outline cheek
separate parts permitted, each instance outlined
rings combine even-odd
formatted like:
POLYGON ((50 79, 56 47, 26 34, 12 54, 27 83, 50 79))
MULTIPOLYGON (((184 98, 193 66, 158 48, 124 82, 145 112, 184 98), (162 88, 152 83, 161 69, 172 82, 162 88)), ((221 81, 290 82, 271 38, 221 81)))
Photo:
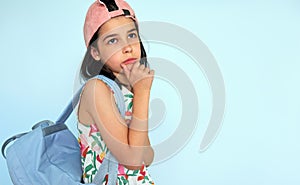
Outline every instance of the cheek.
POLYGON ((107 61, 110 60, 115 57, 119 53, 120 49, 115 48, 111 47, 112 48, 108 48, 101 51, 101 56, 103 61, 107 61))
POLYGON ((134 47, 134 51, 137 56, 138 54, 139 59, 141 56, 141 50, 140 43, 135 43, 137 44, 131 45, 134 47))
POLYGON ((115 70, 120 70, 117 68, 121 68, 120 63, 121 55, 120 57, 119 53, 115 53, 112 55, 106 57, 109 57, 102 61, 109 67, 109 68, 115 70))

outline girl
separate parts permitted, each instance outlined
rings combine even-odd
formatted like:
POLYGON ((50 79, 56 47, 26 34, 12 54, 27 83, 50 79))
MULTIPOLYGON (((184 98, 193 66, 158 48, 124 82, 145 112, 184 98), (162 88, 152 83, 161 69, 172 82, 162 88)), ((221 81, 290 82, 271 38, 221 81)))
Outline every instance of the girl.
MULTIPOLYGON (((87 50, 82 64, 80 73, 81 77, 86 83, 81 95, 77 113, 78 119, 79 141, 81 148, 81 156, 83 172, 83 181, 86 183, 91 183, 105 156, 109 150, 117 160, 118 164, 117 184, 127 184, 131 185, 150 184, 154 184, 147 170, 153 159, 154 153, 148 137, 148 112, 150 91, 154 75, 154 71, 149 69, 146 58, 146 54, 140 38, 137 23, 134 12, 130 6, 123 0, 98 0, 91 5, 87 13, 84 26, 84 37, 87 50), (123 94, 126 107, 125 118, 121 117, 114 99, 114 93, 105 82, 97 78, 93 78, 98 75, 102 75, 116 82, 119 86, 123 94)), ((106 185, 108 176, 102 181, 106 185)))

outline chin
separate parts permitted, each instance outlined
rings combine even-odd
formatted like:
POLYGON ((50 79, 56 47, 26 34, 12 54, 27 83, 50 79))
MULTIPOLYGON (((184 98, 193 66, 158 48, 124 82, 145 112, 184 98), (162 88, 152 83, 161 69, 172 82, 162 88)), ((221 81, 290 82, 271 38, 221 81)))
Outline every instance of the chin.
POLYGON ((131 72, 133 65, 133 64, 128 64, 127 67, 131 72))

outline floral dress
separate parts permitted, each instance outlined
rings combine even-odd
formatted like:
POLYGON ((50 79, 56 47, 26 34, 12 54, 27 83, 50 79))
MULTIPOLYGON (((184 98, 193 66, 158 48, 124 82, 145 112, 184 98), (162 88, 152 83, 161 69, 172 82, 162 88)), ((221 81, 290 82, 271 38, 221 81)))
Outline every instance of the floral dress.
MULTIPOLYGON (((81 160, 83 171, 83 181, 86 183, 91 183, 105 156, 108 151, 108 149, 102 138, 100 133, 95 123, 88 125, 81 123, 77 120, 78 121, 79 141, 81 152, 81 160)), ((117 185, 154 185, 154 184, 149 174, 147 169, 144 165, 138 170, 130 170, 119 163, 118 168, 117 185)), ((126 122, 131 120, 133 101, 132 103, 133 96, 132 92, 131 92, 126 88, 122 86, 121 90, 123 94, 126 108, 125 118, 126 122)), ((106 176, 103 180, 103 185, 107 183, 106 182, 108 177, 106 176)))

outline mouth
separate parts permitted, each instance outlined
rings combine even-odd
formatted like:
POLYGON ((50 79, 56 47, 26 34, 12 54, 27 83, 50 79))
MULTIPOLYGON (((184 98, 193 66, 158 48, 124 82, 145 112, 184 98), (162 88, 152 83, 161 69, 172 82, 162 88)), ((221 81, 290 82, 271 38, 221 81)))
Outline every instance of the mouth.
POLYGON ((137 60, 137 58, 130 58, 126 60, 122 62, 122 63, 126 65, 135 63, 137 60))

